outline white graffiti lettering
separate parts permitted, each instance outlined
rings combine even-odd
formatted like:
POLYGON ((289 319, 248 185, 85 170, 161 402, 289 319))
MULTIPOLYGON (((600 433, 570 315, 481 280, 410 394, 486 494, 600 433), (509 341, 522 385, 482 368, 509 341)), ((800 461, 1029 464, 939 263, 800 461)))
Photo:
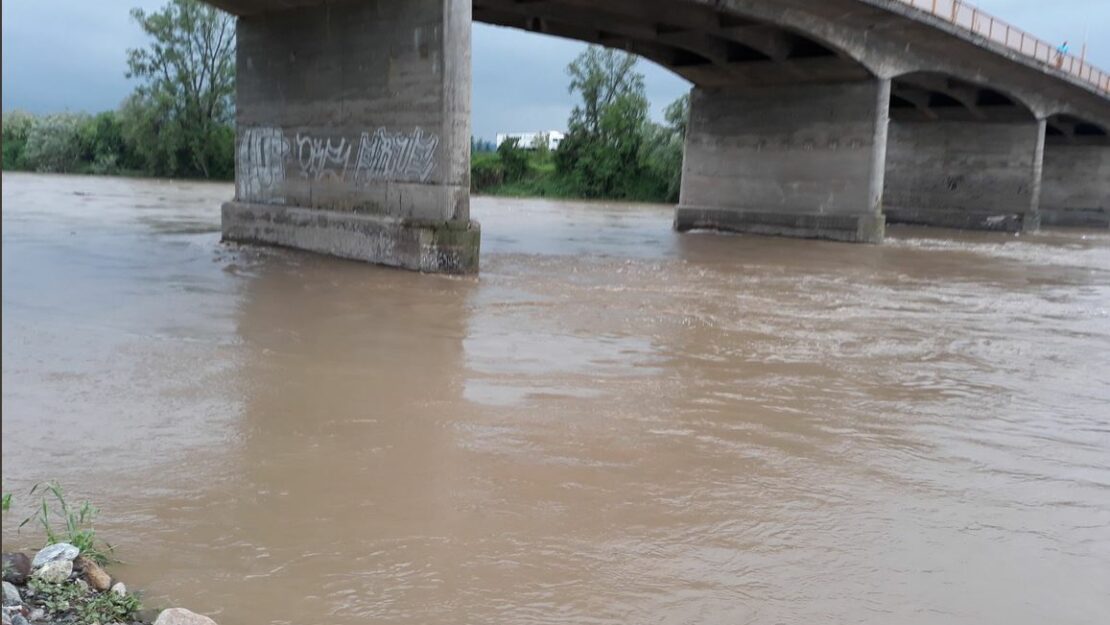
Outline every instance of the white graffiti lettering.
POLYGON ((344 180, 351 151, 351 146, 344 137, 334 144, 332 139, 322 139, 296 134, 297 157, 303 177, 315 180, 344 180))
POLYGON ((373 183, 385 181, 406 182, 428 182, 437 167, 437 151, 440 141, 439 137, 418 127, 411 132, 389 132, 384 128, 361 133, 357 154, 352 160, 353 144, 345 137, 320 138, 298 132, 291 141, 279 127, 247 127, 241 128, 237 152, 237 196, 241 201, 280 204, 286 203, 288 193, 299 193, 299 187, 287 180, 287 167, 298 167, 301 177, 311 182, 341 182, 360 190, 373 183))
POLYGON ((364 185, 374 181, 385 180, 414 181, 427 182, 436 167, 436 151, 440 139, 432 134, 425 134, 421 128, 417 127, 412 134, 398 133, 389 133, 383 128, 377 129, 373 135, 366 132, 362 133, 359 149, 355 163, 355 181, 357 185, 364 185))
POLYGON ((289 143, 284 137, 281 129, 269 127, 249 127, 242 131, 238 148, 239 172, 237 190, 238 197, 244 201, 273 201, 274 193, 285 180, 285 167, 284 162, 290 148, 289 143))

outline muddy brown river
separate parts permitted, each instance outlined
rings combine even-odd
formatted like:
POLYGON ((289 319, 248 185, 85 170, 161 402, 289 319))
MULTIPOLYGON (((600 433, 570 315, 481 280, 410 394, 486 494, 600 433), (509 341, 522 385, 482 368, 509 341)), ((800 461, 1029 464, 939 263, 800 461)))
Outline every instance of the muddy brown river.
POLYGON ((670 208, 475 198, 473 212, 484 228, 482 272, 478 279, 421 275, 283 250, 225 246, 219 242, 219 204, 233 193, 231 185, 3 174, 3 488, 17 497, 3 520, 4 548, 39 546, 39 532, 15 527, 29 513, 31 484, 51 478, 103 508, 96 528, 124 561, 114 572, 154 605, 183 605, 228 625, 693 624, 1101 624, 1110 620, 1110 231, 1052 230, 1029 236, 893 228, 887 244, 874 246, 672 231, 670 208))

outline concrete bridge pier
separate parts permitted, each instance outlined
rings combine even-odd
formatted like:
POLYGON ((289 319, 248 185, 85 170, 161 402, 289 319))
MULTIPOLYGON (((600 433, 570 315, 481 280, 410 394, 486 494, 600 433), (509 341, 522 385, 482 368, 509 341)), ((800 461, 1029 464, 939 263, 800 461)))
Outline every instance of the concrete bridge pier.
POLYGON ((676 210, 675 227, 681 231, 700 228, 857 242, 881 242, 886 224, 881 210, 890 91, 890 80, 867 80, 693 89, 679 206, 676 210))
POLYGON ((1048 139, 1045 151, 1041 206, 1042 223, 1046 225, 1100 228, 1110 228, 1110 139, 1104 130, 1090 125, 1078 124, 1065 125, 1052 120, 1055 131, 1048 139))
POLYGON ((452 0, 385 0, 375 2, 319 3, 292 9, 242 14, 238 21, 236 198, 223 206, 223 233, 225 240, 274 244, 427 272, 468 273, 478 269, 480 231, 469 215, 471 2, 452 0))
POLYGON ((890 124, 886 184, 883 203, 888 222, 971 229, 1011 231, 1035 231, 1040 225, 1039 211, 1045 140, 1044 120, 994 121, 900 120, 896 117, 890 124))

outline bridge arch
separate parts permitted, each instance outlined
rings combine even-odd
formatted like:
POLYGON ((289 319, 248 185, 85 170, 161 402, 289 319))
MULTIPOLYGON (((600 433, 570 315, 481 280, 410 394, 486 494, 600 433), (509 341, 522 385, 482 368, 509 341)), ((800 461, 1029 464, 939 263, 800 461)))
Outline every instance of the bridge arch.
POLYGON ((916 71, 892 77, 891 102, 891 119, 895 121, 1031 122, 1037 120, 1037 115, 1021 96, 998 87, 978 84, 940 72, 916 71))
POLYGON ((774 84, 838 80, 866 80, 875 74, 836 40, 794 25, 773 10, 745 11, 749 7, 727 2, 712 3, 696 0, 645 1, 641 0, 540 0, 523 2, 519 0, 473 0, 473 16, 475 21, 562 37, 624 50, 653 61, 700 87, 774 84))

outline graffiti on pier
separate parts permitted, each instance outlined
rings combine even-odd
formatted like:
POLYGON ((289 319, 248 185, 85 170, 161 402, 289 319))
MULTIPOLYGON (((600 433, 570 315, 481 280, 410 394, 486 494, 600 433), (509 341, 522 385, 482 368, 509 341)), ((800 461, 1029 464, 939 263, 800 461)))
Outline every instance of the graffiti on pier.
POLYGON ((436 152, 439 142, 439 137, 433 134, 427 134, 418 126, 411 134, 387 132, 384 128, 377 129, 372 135, 366 132, 362 133, 359 149, 355 163, 355 182, 359 185, 364 185, 374 181, 385 180, 417 181, 426 182, 436 167, 436 152))
POLYGON ((269 127, 248 127, 243 130, 238 148, 239 173, 237 183, 237 196, 244 201, 257 201, 273 197, 285 180, 285 159, 290 150, 290 146, 281 129, 269 127))
POLYGON ((343 136, 316 136, 310 133, 302 132, 287 136, 281 128, 259 126, 243 128, 240 133, 237 155, 237 195, 241 201, 281 204, 286 202, 287 194, 302 192, 303 184, 295 179, 298 170, 302 181, 347 184, 352 191, 365 188, 376 182, 428 182, 438 165, 437 152, 440 142, 439 136, 417 127, 411 132, 391 132, 382 126, 372 132, 362 132, 355 153, 353 141, 343 136), (294 178, 287 181, 287 169, 294 178))
POLYGON ((335 142, 330 138, 326 139, 316 138, 298 133, 295 138, 297 159, 303 177, 314 180, 341 180, 345 179, 351 151, 351 146, 344 137, 335 142))

